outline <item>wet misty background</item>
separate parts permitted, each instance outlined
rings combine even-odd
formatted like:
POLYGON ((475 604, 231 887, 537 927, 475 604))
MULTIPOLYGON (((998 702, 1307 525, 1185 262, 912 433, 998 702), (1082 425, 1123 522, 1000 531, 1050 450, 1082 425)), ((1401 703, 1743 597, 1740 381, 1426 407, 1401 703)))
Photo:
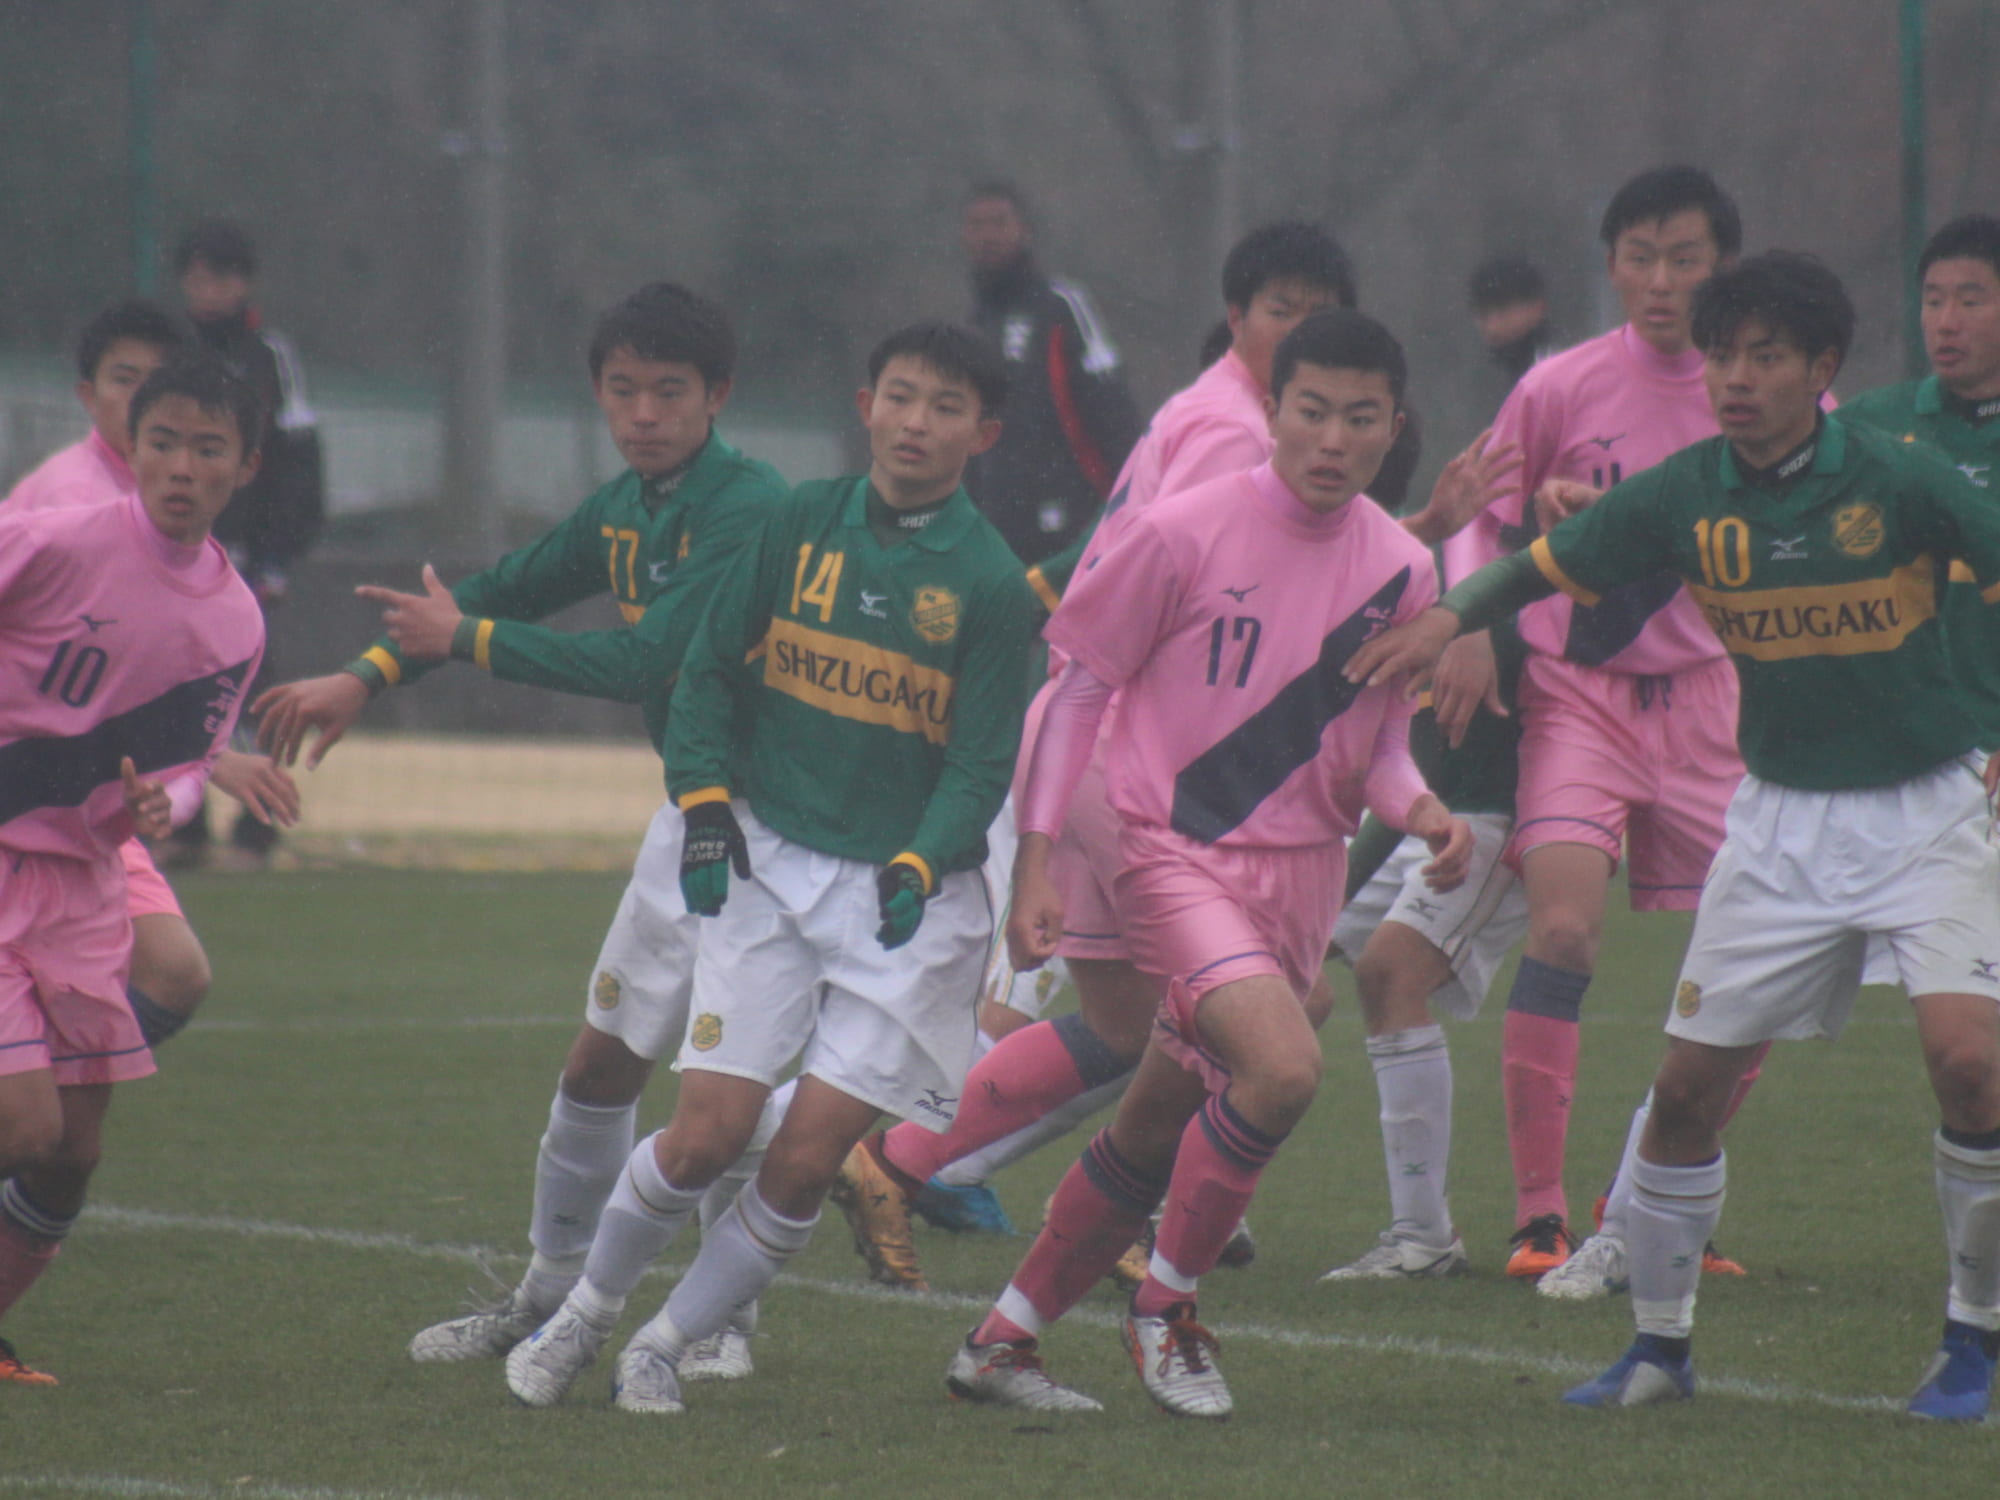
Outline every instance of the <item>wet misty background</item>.
MULTIPOLYGON (((0 481, 79 433, 66 349, 91 312, 146 283, 174 302, 168 255, 186 224, 212 214, 238 219, 258 241, 265 317, 300 347, 326 434, 334 522, 312 568, 446 544, 442 413, 467 331, 480 15, 505 16, 505 327, 507 406, 497 478, 516 536, 570 506, 611 463, 593 428, 581 350, 594 314, 644 280, 674 278, 723 299, 740 325, 742 364, 726 430, 797 478, 841 461, 861 358, 889 327, 970 308, 955 232, 968 182, 994 173, 1016 179, 1036 207, 1041 261, 1094 292, 1145 409, 1193 376, 1199 338, 1218 316, 1220 254, 1234 234, 1276 216, 1317 218, 1354 256, 1364 305, 1405 339, 1426 434, 1425 477, 1488 417, 1497 389, 1466 311, 1466 274, 1489 253, 1525 253, 1547 272, 1558 338, 1570 343, 1615 321, 1594 228, 1608 193, 1633 172, 1674 159, 1706 166, 1741 202, 1749 251, 1780 245, 1819 253, 1846 279, 1863 317, 1841 390, 1860 390, 1904 373, 1898 6, 1883 0, 1679 0, 593 0, 340 0, 154 0, 150 5, 9 0, 0 12, 0 481), (151 130, 132 108, 133 43, 150 35, 151 130), (151 264, 135 186, 135 146, 151 153, 151 264)), ((2000 209, 2000 12, 1992 0, 1926 0, 1927 229, 1960 212, 2000 209)), ((356 638, 348 633, 297 668, 330 667, 356 638)))

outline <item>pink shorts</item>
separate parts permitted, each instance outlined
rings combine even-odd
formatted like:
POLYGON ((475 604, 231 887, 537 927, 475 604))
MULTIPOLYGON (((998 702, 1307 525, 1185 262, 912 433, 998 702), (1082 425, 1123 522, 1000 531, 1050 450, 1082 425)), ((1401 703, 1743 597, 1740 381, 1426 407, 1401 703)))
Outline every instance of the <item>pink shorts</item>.
POLYGON ((1229 1070, 1202 1042, 1194 1014, 1203 995, 1226 984, 1259 974, 1283 979, 1302 1000, 1318 977, 1340 907, 1345 878, 1345 848, 1337 839, 1324 846, 1291 849, 1214 847, 1195 844, 1170 831, 1150 825, 1126 825, 1121 834, 1121 865, 1113 890, 1133 962, 1142 971, 1164 978, 1169 985, 1152 1033, 1155 1044, 1217 1092, 1228 1085, 1229 1070))
POLYGON ((1644 677, 1593 669, 1537 653, 1530 657, 1516 696, 1523 723, 1516 825, 1505 859, 1517 869, 1525 852, 1548 843, 1582 844, 1601 849, 1615 865, 1628 854, 1630 902, 1634 910, 1693 910, 1710 864, 1724 836, 1726 810, 1744 771, 1737 744, 1738 690, 1735 668, 1726 659, 1670 676, 1644 677))
POLYGON ((7 852, 0 856, 0 1075, 50 1069, 58 1086, 117 1082, 149 1075, 156 1069, 125 995, 132 937, 123 870, 119 860, 84 861, 49 855, 7 852))
POLYGON ((152 915, 167 915, 184 918, 184 914, 170 885, 154 864, 144 843, 135 837, 120 844, 119 853, 126 877, 128 913, 133 918, 152 915))

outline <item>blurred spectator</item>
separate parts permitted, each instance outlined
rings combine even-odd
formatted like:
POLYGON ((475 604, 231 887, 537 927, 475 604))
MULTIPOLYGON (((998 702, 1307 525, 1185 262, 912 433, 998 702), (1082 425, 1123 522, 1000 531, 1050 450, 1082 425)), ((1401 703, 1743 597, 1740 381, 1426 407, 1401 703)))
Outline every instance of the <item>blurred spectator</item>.
POLYGON ((1521 256, 1503 255, 1484 260, 1473 272, 1469 281, 1469 300, 1475 322, 1489 355, 1504 373, 1508 390, 1534 364, 1552 350, 1546 285, 1540 270, 1521 256))
MULTIPOLYGON (((325 516, 321 445, 297 356, 288 340, 264 327, 254 299, 258 260, 250 237, 235 223, 214 220, 196 224, 181 240, 174 263, 186 312, 202 345, 216 353, 260 394, 272 419, 259 472, 225 510, 214 530, 267 613, 285 597, 290 573, 316 537, 325 516)), ((262 863, 277 839, 277 829, 245 814, 237 819, 230 840, 239 863, 262 863)), ((176 863, 199 862, 206 857, 210 836, 205 812, 178 831, 170 858, 176 863)), ((283 672, 266 653, 261 680, 275 680, 283 672)))
POLYGON ((975 324, 995 340, 1007 364, 1010 386, 1000 441, 967 469, 967 490, 1025 564, 1033 565, 1065 548, 1091 524, 1137 437, 1141 426, 1112 345, 1087 294, 1077 284, 1045 275, 1033 257, 1031 225, 1022 197, 1011 184, 991 180, 975 186, 965 208, 960 237, 976 290, 975 324))

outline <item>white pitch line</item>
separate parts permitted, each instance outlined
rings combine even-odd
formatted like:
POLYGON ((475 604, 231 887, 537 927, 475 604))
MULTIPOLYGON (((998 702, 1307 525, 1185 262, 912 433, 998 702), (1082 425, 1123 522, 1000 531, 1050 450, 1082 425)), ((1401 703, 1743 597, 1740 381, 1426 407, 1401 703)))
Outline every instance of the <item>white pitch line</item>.
MULTIPOLYGON (((94 1203, 88 1208, 82 1226, 144 1230, 183 1230, 324 1244, 341 1248, 388 1251, 490 1266, 522 1262, 526 1257, 486 1246, 425 1242, 407 1235, 328 1229, 261 1219, 179 1214, 94 1203)), ((1579 1360, 1458 1344, 1427 1337, 1352 1335, 1249 1324, 1215 1325, 1218 1336, 1311 1351, 1396 1355, 1569 1378, 1595 1375, 1598 1367, 1579 1360)), ((1782 1384, 1703 1373, 1701 1391, 1753 1401, 1875 1414, 1902 1411, 1902 1402, 1886 1397, 1853 1397, 1782 1384)), ((991 1298, 944 1292, 910 1293, 859 1282, 786 1274, 777 1278, 780 1285, 892 1307, 927 1307, 962 1316, 986 1312, 991 1298)), ((1115 1314, 1087 1307, 1072 1310, 1066 1321, 1113 1330, 1121 1321, 1115 1314)), ((685 1265, 657 1264, 647 1277, 678 1277, 685 1265)))
POLYGON ((476 1500, 465 1494, 374 1488, 358 1490, 259 1483, 252 1480, 221 1485, 199 1485, 118 1475, 42 1473, 0 1475, 0 1491, 25 1491, 35 1495, 66 1494, 119 1497, 123 1500, 476 1500))

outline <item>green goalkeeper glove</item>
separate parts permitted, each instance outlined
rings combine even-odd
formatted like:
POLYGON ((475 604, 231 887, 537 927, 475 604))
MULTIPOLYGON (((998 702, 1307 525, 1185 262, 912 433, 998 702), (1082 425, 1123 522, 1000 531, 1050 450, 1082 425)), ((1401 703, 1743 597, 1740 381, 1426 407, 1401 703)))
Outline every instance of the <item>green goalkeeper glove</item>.
POLYGON ((728 894, 729 871, 733 867, 738 879, 749 879, 751 868, 745 838, 727 800, 699 803, 686 809, 680 884, 684 902, 691 913, 707 917, 718 916, 728 894))
POLYGON ((886 866, 878 873, 877 884, 881 924, 876 935, 885 949, 893 950, 904 945, 913 937, 921 922, 928 893, 926 879, 922 870, 910 863, 900 860, 886 866))

